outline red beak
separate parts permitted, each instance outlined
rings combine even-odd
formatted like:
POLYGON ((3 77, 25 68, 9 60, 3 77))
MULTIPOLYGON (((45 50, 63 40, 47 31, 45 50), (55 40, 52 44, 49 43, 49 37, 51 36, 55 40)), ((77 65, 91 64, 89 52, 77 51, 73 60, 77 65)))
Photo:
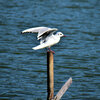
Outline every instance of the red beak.
POLYGON ((65 34, 63 37, 67 37, 65 34))

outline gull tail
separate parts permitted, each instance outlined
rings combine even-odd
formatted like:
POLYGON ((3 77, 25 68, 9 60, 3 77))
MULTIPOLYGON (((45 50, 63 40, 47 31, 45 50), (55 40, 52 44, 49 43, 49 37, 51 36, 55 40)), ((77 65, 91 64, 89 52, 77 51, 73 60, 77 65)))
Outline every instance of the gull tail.
POLYGON ((35 50, 46 48, 44 47, 47 47, 47 45, 46 45, 43 44, 39 45, 35 47, 31 48, 35 50))

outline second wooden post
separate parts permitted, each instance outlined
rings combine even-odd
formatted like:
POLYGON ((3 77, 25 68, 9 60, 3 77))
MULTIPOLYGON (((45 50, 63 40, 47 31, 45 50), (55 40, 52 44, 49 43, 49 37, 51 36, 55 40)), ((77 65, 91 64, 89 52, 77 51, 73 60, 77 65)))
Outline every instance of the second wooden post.
POLYGON ((47 91, 48 93, 47 100, 52 100, 54 97, 54 73, 53 60, 53 54, 50 50, 50 52, 47 52, 47 91))

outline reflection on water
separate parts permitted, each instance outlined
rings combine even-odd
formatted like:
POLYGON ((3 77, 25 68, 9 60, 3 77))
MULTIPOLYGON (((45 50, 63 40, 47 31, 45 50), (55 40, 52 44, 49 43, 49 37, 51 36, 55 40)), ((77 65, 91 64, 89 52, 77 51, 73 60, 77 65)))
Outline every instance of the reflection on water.
POLYGON ((0 1, 1 6, 0 7, 0 16, 1 14, 0 23, 0 32, 1 30, 0 39, 1 37, 0 47, 0 99, 5 99, 16 100, 21 99, 38 100, 42 100, 46 99, 47 93, 47 86, 46 81, 47 83, 46 68, 46 53, 45 49, 36 51, 30 49, 38 44, 36 40, 36 34, 29 34, 23 35, 19 33, 25 29, 38 26, 42 26, 53 27, 57 28, 64 33, 67 37, 62 39, 57 45, 51 48, 57 53, 53 56, 55 57, 54 65, 55 65, 54 69, 55 73, 55 95, 63 84, 64 84, 69 77, 73 77, 73 82, 71 86, 67 92, 66 92, 62 98, 62 100, 66 100, 66 98, 70 100, 99 100, 100 98, 100 41, 100 28, 99 30, 100 22, 100 1, 98 0, 92 1, 94 0, 70 0, 66 1, 66 0, 59 1, 55 0, 48 1, 40 0, 34 0, 26 1, 22 0, 20 1, 16 0, 12 1, 12 0, 8 2, 0 1))

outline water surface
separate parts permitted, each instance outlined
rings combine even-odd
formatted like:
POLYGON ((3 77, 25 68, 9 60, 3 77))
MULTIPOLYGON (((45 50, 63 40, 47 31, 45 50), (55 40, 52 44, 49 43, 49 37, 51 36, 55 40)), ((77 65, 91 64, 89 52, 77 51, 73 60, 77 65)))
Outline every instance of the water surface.
POLYGON ((23 34, 25 35, 20 34, 22 30, 33 27, 42 26, 53 27, 57 28, 64 33, 67 37, 62 39, 58 44, 52 47, 56 54, 54 56, 54 67, 55 81, 55 85, 54 89, 56 94, 69 77, 73 77, 73 82, 71 86, 61 99, 64 100, 100 100, 100 1, 98 0, 40 0, 13 0, 7 1, 9 0, 2 0, 0 3, 1 4, 0 9, 0 40, 1 38, 0 47, 0 99, 11 100, 46 100, 47 94, 47 76, 46 57, 46 53, 45 49, 36 51, 31 49, 39 43, 36 39, 36 34, 23 34))

